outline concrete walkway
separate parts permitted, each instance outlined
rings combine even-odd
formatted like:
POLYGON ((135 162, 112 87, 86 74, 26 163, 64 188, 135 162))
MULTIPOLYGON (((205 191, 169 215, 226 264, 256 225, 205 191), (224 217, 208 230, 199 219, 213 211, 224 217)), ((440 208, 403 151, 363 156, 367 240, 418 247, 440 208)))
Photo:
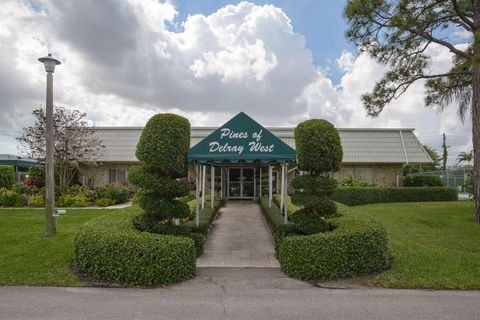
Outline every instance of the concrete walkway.
POLYGON ((274 242, 264 218, 259 205, 250 201, 230 201, 221 209, 220 216, 216 221, 206 243, 205 252, 197 261, 197 267, 248 267, 279 268, 280 266, 275 256, 274 242))

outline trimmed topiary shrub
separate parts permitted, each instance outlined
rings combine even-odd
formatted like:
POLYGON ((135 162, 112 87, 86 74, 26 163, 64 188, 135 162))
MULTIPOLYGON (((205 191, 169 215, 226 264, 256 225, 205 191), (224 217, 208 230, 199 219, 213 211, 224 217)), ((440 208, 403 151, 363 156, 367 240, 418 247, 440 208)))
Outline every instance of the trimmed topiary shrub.
POLYGON ((131 210, 120 213, 115 212, 91 220, 84 224, 76 236, 74 242, 74 261, 79 271, 87 273, 102 281, 114 283, 134 285, 167 285, 191 278, 195 273, 196 251, 194 241, 188 237, 158 234, 137 231, 132 220, 139 214, 131 210))
POLYGON ((445 185, 444 184, 441 178, 437 176, 405 176, 403 179, 403 185, 406 187, 422 187, 437 186, 441 187, 445 185))
POLYGON ((300 123, 295 129, 295 135, 296 151, 298 159, 298 166, 300 170, 306 171, 313 175, 320 175, 326 172, 334 172, 338 171, 343 157, 343 153, 338 132, 330 122, 320 119, 312 119, 300 123))
POLYGON ((289 230, 283 230, 284 234, 277 237, 277 257, 284 272, 293 277, 301 279, 309 279, 322 280, 343 278, 365 273, 379 272, 388 268, 390 259, 386 231, 380 222, 366 216, 354 214, 349 214, 328 220, 334 225, 334 231, 301 236, 289 234, 289 230))
POLYGON ((336 201, 351 206, 367 204, 380 203, 409 202, 451 201, 455 201, 458 200, 458 192, 456 188, 438 187, 340 187, 335 192, 332 197, 336 201))
POLYGON ((190 142, 190 125, 187 119, 173 114, 159 114, 152 117, 147 123, 137 146, 136 155, 139 160, 144 162, 144 164, 134 167, 129 172, 129 180, 143 190, 138 194, 140 207, 144 210, 142 221, 143 230, 154 232, 157 228, 158 223, 163 224, 174 224, 175 219, 188 218, 190 210, 185 202, 177 199, 189 194, 190 188, 185 182, 177 179, 185 176, 187 172, 187 154, 190 142))
POLYGON ((0 188, 2 188, 11 189, 13 185, 14 185, 16 180, 14 167, 10 165, 0 165, 0 188))
POLYGON ((337 181, 331 177, 332 172, 339 170, 343 155, 340 139, 338 132, 332 124, 325 120, 313 119, 300 123, 295 130, 295 141, 297 149, 298 165, 300 170, 307 171, 308 175, 298 176, 293 179, 292 185, 295 189, 295 193, 290 197, 293 203, 302 207, 291 219, 297 225, 299 230, 304 234, 311 234, 319 232, 323 232, 331 230, 332 226, 327 223, 325 218, 337 214, 337 209, 335 203, 329 198, 334 191, 337 185, 337 181))

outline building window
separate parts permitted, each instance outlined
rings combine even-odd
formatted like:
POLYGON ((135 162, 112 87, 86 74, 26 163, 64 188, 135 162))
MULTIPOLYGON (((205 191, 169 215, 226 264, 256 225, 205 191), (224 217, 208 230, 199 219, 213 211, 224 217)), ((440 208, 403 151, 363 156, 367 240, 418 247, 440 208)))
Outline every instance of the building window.
POLYGON ((127 186, 128 185, 127 176, 127 169, 113 168, 115 169, 109 169, 109 183, 115 183, 123 186, 127 186))
POLYGON ((349 171, 353 174, 354 179, 366 182, 370 184, 374 184, 374 170, 373 168, 359 167, 357 168, 353 168, 349 171))

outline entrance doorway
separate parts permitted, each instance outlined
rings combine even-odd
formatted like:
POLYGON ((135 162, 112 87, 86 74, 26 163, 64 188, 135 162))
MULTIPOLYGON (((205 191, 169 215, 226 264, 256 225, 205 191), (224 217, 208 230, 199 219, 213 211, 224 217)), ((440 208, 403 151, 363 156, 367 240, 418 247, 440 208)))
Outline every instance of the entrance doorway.
POLYGON ((233 199, 254 199, 255 181, 255 173, 253 168, 228 168, 227 173, 228 189, 227 187, 228 192, 227 197, 233 199))

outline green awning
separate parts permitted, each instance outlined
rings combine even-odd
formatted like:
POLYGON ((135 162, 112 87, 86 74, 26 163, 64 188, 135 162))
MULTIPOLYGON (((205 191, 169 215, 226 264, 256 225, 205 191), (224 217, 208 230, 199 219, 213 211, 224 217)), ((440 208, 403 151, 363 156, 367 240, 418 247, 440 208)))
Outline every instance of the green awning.
POLYGON ((188 151, 188 161, 197 161, 201 163, 252 163, 287 162, 296 160, 296 151, 288 145, 243 112, 241 112, 205 138, 188 151))

